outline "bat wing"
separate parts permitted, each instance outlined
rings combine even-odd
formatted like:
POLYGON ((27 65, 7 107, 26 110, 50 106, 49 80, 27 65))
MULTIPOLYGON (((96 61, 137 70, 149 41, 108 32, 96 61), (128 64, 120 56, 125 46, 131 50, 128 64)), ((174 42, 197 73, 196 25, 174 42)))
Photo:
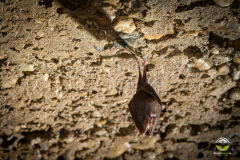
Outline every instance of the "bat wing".
POLYGON ((153 88, 152 89, 152 85, 151 87, 150 85, 146 83, 145 85, 141 87, 141 89, 150 94, 155 98, 158 103, 162 106, 162 103, 160 99, 153 88))
POLYGON ((159 120, 162 108, 161 105, 155 97, 150 93, 149 93, 142 89, 140 89, 133 97, 128 105, 132 116, 135 123, 141 134, 147 133, 146 134, 147 136, 151 136, 159 120))

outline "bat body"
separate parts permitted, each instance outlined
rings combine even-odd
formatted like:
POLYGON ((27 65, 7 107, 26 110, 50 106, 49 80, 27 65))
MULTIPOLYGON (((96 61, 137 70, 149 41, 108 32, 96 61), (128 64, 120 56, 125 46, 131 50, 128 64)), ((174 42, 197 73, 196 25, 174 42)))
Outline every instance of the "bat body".
POLYGON ((146 70, 146 61, 144 61, 143 77, 141 74, 140 65, 139 61, 136 62, 138 62, 139 72, 139 76, 137 90, 136 94, 133 97, 128 105, 133 119, 138 129, 142 135, 145 134, 148 136, 151 136, 159 120, 161 114, 162 108, 162 103, 160 99, 153 88, 147 83, 146 70))

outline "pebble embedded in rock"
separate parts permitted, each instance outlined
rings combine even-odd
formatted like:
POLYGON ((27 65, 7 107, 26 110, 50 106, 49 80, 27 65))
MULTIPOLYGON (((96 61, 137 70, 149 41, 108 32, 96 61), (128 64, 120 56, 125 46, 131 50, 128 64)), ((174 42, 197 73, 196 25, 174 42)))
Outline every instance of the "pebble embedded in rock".
POLYGON ((88 140, 86 141, 81 144, 83 146, 81 147, 88 148, 92 148, 99 142, 95 143, 97 142, 92 140, 88 140))
POLYGON ((23 71, 34 71, 34 65, 29 65, 31 64, 22 63, 24 64, 20 64, 20 70, 23 71))
POLYGON ((117 10, 110 6, 111 7, 102 7, 103 12, 107 15, 110 20, 113 21, 114 20, 116 16, 116 12, 117 10))
POLYGON ((152 56, 154 57, 158 57, 160 55, 158 53, 154 51, 153 53, 152 51, 152 56))
POLYGON ((191 31, 193 32, 189 32, 190 35, 194 37, 197 37, 199 33, 198 31, 191 31))
POLYGON ((45 33, 44 31, 38 31, 35 38, 38 40, 44 37, 45 33))
POLYGON ((109 74, 110 73, 109 69, 105 68, 103 69, 103 73, 108 73, 109 74))
POLYGON ((225 63, 232 60, 231 56, 230 55, 218 54, 214 56, 213 61, 215 65, 217 65, 225 63))
POLYGON ((71 142, 75 140, 74 135, 70 134, 65 140, 68 142, 71 142))
POLYGON ((236 81, 240 79, 240 65, 236 64, 237 65, 232 65, 231 67, 233 80, 236 81))
POLYGON ((127 149, 130 145, 128 145, 130 144, 126 142, 124 143, 119 143, 121 144, 118 143, 114 145, 110 151, 107 156, 109 158, 114 158, 119 156, 123 154, 127 149))
POLYGON ((238 88, 234 88, 231 92, 229 96, 231 98, 235 100, 240 100, 240 89, 238 88))
POLYGON ((99 114, 101 113, 97 110, 96 110, 92 113, 93 117, 102 117, 102 114, 99 114))
POLYGON ((97 131, 93 134, 95 135, 102 136, 107 135, 107 131, 104 129, 97 131))
POLYGON ((164 35, 160 34, 152 35, 144 34, 144 38, 148 39, 149 40, 158 39, 162 37, 164 35))
POLYGON ((207 75, 208 75, 212 78, 216 77, 218 75, 216 69, 217 68, 213 68, 213 69, 208 70, 207 75))
POLYGON ((226 84, 222 85, 222 86, 215 89, 209 93, 209 95, 216 96, 218 98, 220 98, 222 94, 229 90, 230 89, 236 86, 236 82, 232 82, 234 83, 226 84))
POLYGON ((151 137, 144 137, 141 142, 141 143, 131 145, 133 146, 133 148, 141 150, 146 150, 151 148, 155 148, 155 143, 158 139, 159 141, 159 137, 158 135, 151 137))
POLYGON ((15 84, 17 83, 18 78, 14 76, 9 76, 11 77, 4 77, 3 82, 2 80, 1 87, 4 88, 10 88, 15 84))
POLYGON ((225 76, 224 74, 224 79, 226 84, 228 84, 232 83, 232 81, 231 77, 227 74, 225 76))
POLYGON ((211 61, 208 59, 202 59, 204 58, 196 59, 197 58, 193 59, 194 62, 198 68, 202 70, 206 70, 210 69, 213 65, 211 61))
POLYGON ((0 137, 0 145, 2 145, 3 141, 2 137, 1 139, 0 137))
POLYGON ((130 18, 126 16, 119 16, 117 21, 113 27, 116 31, 126 33, 132 33, 136 28, 135 24, 132 18, 130 18))
POLYGON ((49 75, 48 74, 44 74, 43 77, 44 81, 48 81, 49 75))
POLYGON ((60 31, 59 36, 66 36, 67 35, 67 31, 63 30, 65 31, 60 31))
POLYGON ((21 126, 17 125, 19 126, 15 126, 14 129, 14 131, 15 133, 19 131, 21 128, 21 126))
MULTIPOLYGON (((155 21, 157 22, 154 22, 152 26, 147 25, 143 25, 141 28, 141 32, 144 34, 144 38, 148 39, 149 40, 159 39, 164 36, 170 34, 174 34, 174 25, 170 23, 165 24, 159 21, 155 21)), ((165 19, 163 19, 167 21, 169 20, 165 19)))
POLYGON ((240 56, 234 56, 233 58, 233 62, 240 64, 240 56))
POLYGON ((229 71, 230 71, 228 66, 226 65, 220 65, 222 66, 218 66, 217 69, 219 75, 225 75, 229 73, 229 71))
POLYGON ((215 54, 219 54, 219 49, 216 47, 211 49, 211 53, 215 54))
POLYGON ((227 7, 231 5, 234 0, 213 0, 216 4, 222 7, 227 7))
POLYGON ((240 71, 234 71, 233 76, 233 80, 236 81, 240 79, 240 71))
POLYGON ((111 89, 107 91, 106 94, 108 96, 112 96, 117 94, 117 90, 115 89, 111 89))
POLYGON ((106 120, 102 120, 97 122, 96 123, 96 124, 98 127, 102 127, 106 122, 106 120))
POLYGON ((58 75, 55 79, 55 83, 61 83, 61 77, 59 76, 58 75))
POLYGON ((240 115, 240 109, 236 109, 232 114, 234 116, 239 117, 240 115))
POLYGON ((142 13, 133 13, 129 15, 129 17, 138 19, 142 19, 143 17, 142 13))
POLYGON ((114 5, 118 5, 116 4, 120 1, 118 0, 105 0, 102 2, 111 4, 114 5))

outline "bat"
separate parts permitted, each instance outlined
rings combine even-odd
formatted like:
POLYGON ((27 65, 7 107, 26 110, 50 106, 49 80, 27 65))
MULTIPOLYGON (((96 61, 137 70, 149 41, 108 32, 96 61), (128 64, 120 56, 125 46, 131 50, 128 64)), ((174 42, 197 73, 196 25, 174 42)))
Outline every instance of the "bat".
POLYGON ((141 135, 147 134, 145 135, 149 137, 152 135, 155 128, 159 120, 161 113, 163 104, 158 96, 152 86, 151 86, 147 83, 146 68, 146 61, 144 61, 143 76, 141 74, 140 64, 137 60, 139 71, 139 76, 138 80, 137 91, 136 93, 131 100, 128 105, 133 119, 141 135))

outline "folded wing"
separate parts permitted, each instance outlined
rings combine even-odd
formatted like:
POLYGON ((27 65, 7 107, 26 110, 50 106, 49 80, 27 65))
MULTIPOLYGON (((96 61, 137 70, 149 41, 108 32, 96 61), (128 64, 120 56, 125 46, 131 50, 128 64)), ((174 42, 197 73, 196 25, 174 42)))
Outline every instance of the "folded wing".
POLYGON ((141 134, 147 133, 146 134, 147 136, 151 136, 159 120, 162 108, 162 104, 160 100, 152 87, 148 84, 142 86, 133 97, 130 102, 129 104, 129 108, 134 121, 141 134))

